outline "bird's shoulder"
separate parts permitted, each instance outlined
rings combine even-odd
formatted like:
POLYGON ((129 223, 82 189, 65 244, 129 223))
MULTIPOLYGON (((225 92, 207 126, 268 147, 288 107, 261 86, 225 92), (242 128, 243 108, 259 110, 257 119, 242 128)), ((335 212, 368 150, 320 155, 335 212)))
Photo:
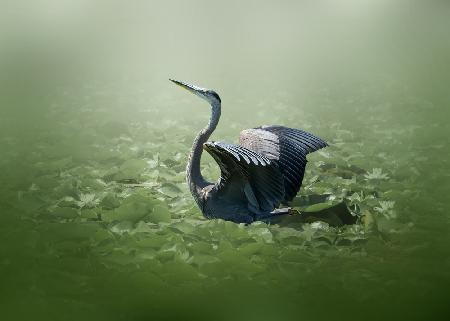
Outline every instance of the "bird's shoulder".
POLYGON ((244 147, 263 155, 270 159, 278 159, 280 155, 280 151, 279 136, 272 132, 264 129, 264 126, 255 128, 245 129, 240 132, 239 139, 239 144, 244 147))
POLYGON ((240 132, 239 143, 241 145, 270 157, 278 159, 280 151, 280 146, 284 149, 297 150, 301 150, 306 154, 316 151, 329 145, 320 138, 306 131, 299 129, 287 127, 280 125, 264 125, 259 127, 244 130, 240 132), (275 155, 270 155, 272 153, 275 155))

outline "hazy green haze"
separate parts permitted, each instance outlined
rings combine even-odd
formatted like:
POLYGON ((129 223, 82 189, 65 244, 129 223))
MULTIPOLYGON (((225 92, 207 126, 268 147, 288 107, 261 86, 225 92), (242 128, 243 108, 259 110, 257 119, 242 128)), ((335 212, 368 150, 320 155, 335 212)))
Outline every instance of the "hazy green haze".
MULTIPOLYGON (((1 1, 0 22, 0 320, 444 320, 449 316, 450 260, 449 164, 450 104, 450 5, 444 1, 331 0, 327 1, 40 1, 1 1), (205 220, 190 195, 183 175, 193 137, 208 121, 210 109, 205 102, 171 84, 169 77, 216 90, 222 98, 222 119, 211 139, 236 142, 240 130, 266 124, 278 124, 307 130, 326 140, 331 146, 310 155, 303 186, 293 205, 302 211, 344 204, 358 220, 356 225, 335 227, 323 222, 240 225, 219 220, 205 220)), ((202 161, 203 173, 214 182, 220 173, 213 159, 205 154, 202 161)))

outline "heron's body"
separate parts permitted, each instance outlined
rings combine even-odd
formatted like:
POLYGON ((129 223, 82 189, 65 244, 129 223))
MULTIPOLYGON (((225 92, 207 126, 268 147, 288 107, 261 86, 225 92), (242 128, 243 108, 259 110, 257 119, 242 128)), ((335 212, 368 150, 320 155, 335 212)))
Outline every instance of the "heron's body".
POLYGON ((282 204, 286 204, 293 199, 300 189, 307 161, 305 155, 328 145, 323 140, 305 131, 279 126, 265 126, 241 131, 238 145, 219 142, 208 142, 208 139, 217 126, 221 112, 221 101, 216 92, 177 81, 172 81, 208 101, 211 106, 211 117, 207 126, 199 132, 194 141, 187 165, 186 175, 189 188, 195 200, 205 217, 210 218, 219 218, 240 223, 250 223, 257 220, 264 220, 276 215, 289 213, 289 208, 277 209, 282 204), (200 162, 203 149, 207 151, 217 162, 221 171, 221 177, 217 183, 207 182, 203 177, 200 170, 200 162))

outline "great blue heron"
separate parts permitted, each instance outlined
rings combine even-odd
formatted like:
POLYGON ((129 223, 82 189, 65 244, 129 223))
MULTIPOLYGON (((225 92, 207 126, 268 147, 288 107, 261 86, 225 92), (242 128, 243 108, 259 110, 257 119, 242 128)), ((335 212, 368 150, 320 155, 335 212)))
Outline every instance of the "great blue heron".
POLYGON ((194 141, 188 160, 186 175, 189 188, 198 206, 206 218, 219 218, 239 223, 249 223, 259 220, 267 220, 271 217, 291 213, 290 207, 278 209, 281 204, 285 204, 293 199, 299 191, 304 175, 307 154, 327 146, 325 141, 305 131, 276 125, 266 126, 243 130, 240 134, 239 145, 221 142, 207 141, 218 124, 221 113, 221 100, 217 92, 179 81, 170 79, 174 83, 205 100, 211 105, 211 117, 207 126, 198 133, 194 141), (200 163, 203 148, 217 161, 221 171, 220 180, 215 184, 206 181, 201 174, 200 163))

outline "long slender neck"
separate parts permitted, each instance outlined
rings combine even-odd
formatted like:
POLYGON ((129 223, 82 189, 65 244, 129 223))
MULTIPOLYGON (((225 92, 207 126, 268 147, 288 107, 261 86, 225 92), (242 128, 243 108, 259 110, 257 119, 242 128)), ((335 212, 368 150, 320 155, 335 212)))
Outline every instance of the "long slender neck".
POLYGON ((193 144, 188 160, 186 171, 186 176, 190 191, 199 207, 201 203, 201 189, 210 184, 203 177, 200 170, 200 165, 201 157, 203 150, 203 145, 208 139, 212 133, 215 129, 219 121, 221 113, 221 106, 220 102, 211 104, 211 116, 208 125, 199 132, 194 140, 193 144))

